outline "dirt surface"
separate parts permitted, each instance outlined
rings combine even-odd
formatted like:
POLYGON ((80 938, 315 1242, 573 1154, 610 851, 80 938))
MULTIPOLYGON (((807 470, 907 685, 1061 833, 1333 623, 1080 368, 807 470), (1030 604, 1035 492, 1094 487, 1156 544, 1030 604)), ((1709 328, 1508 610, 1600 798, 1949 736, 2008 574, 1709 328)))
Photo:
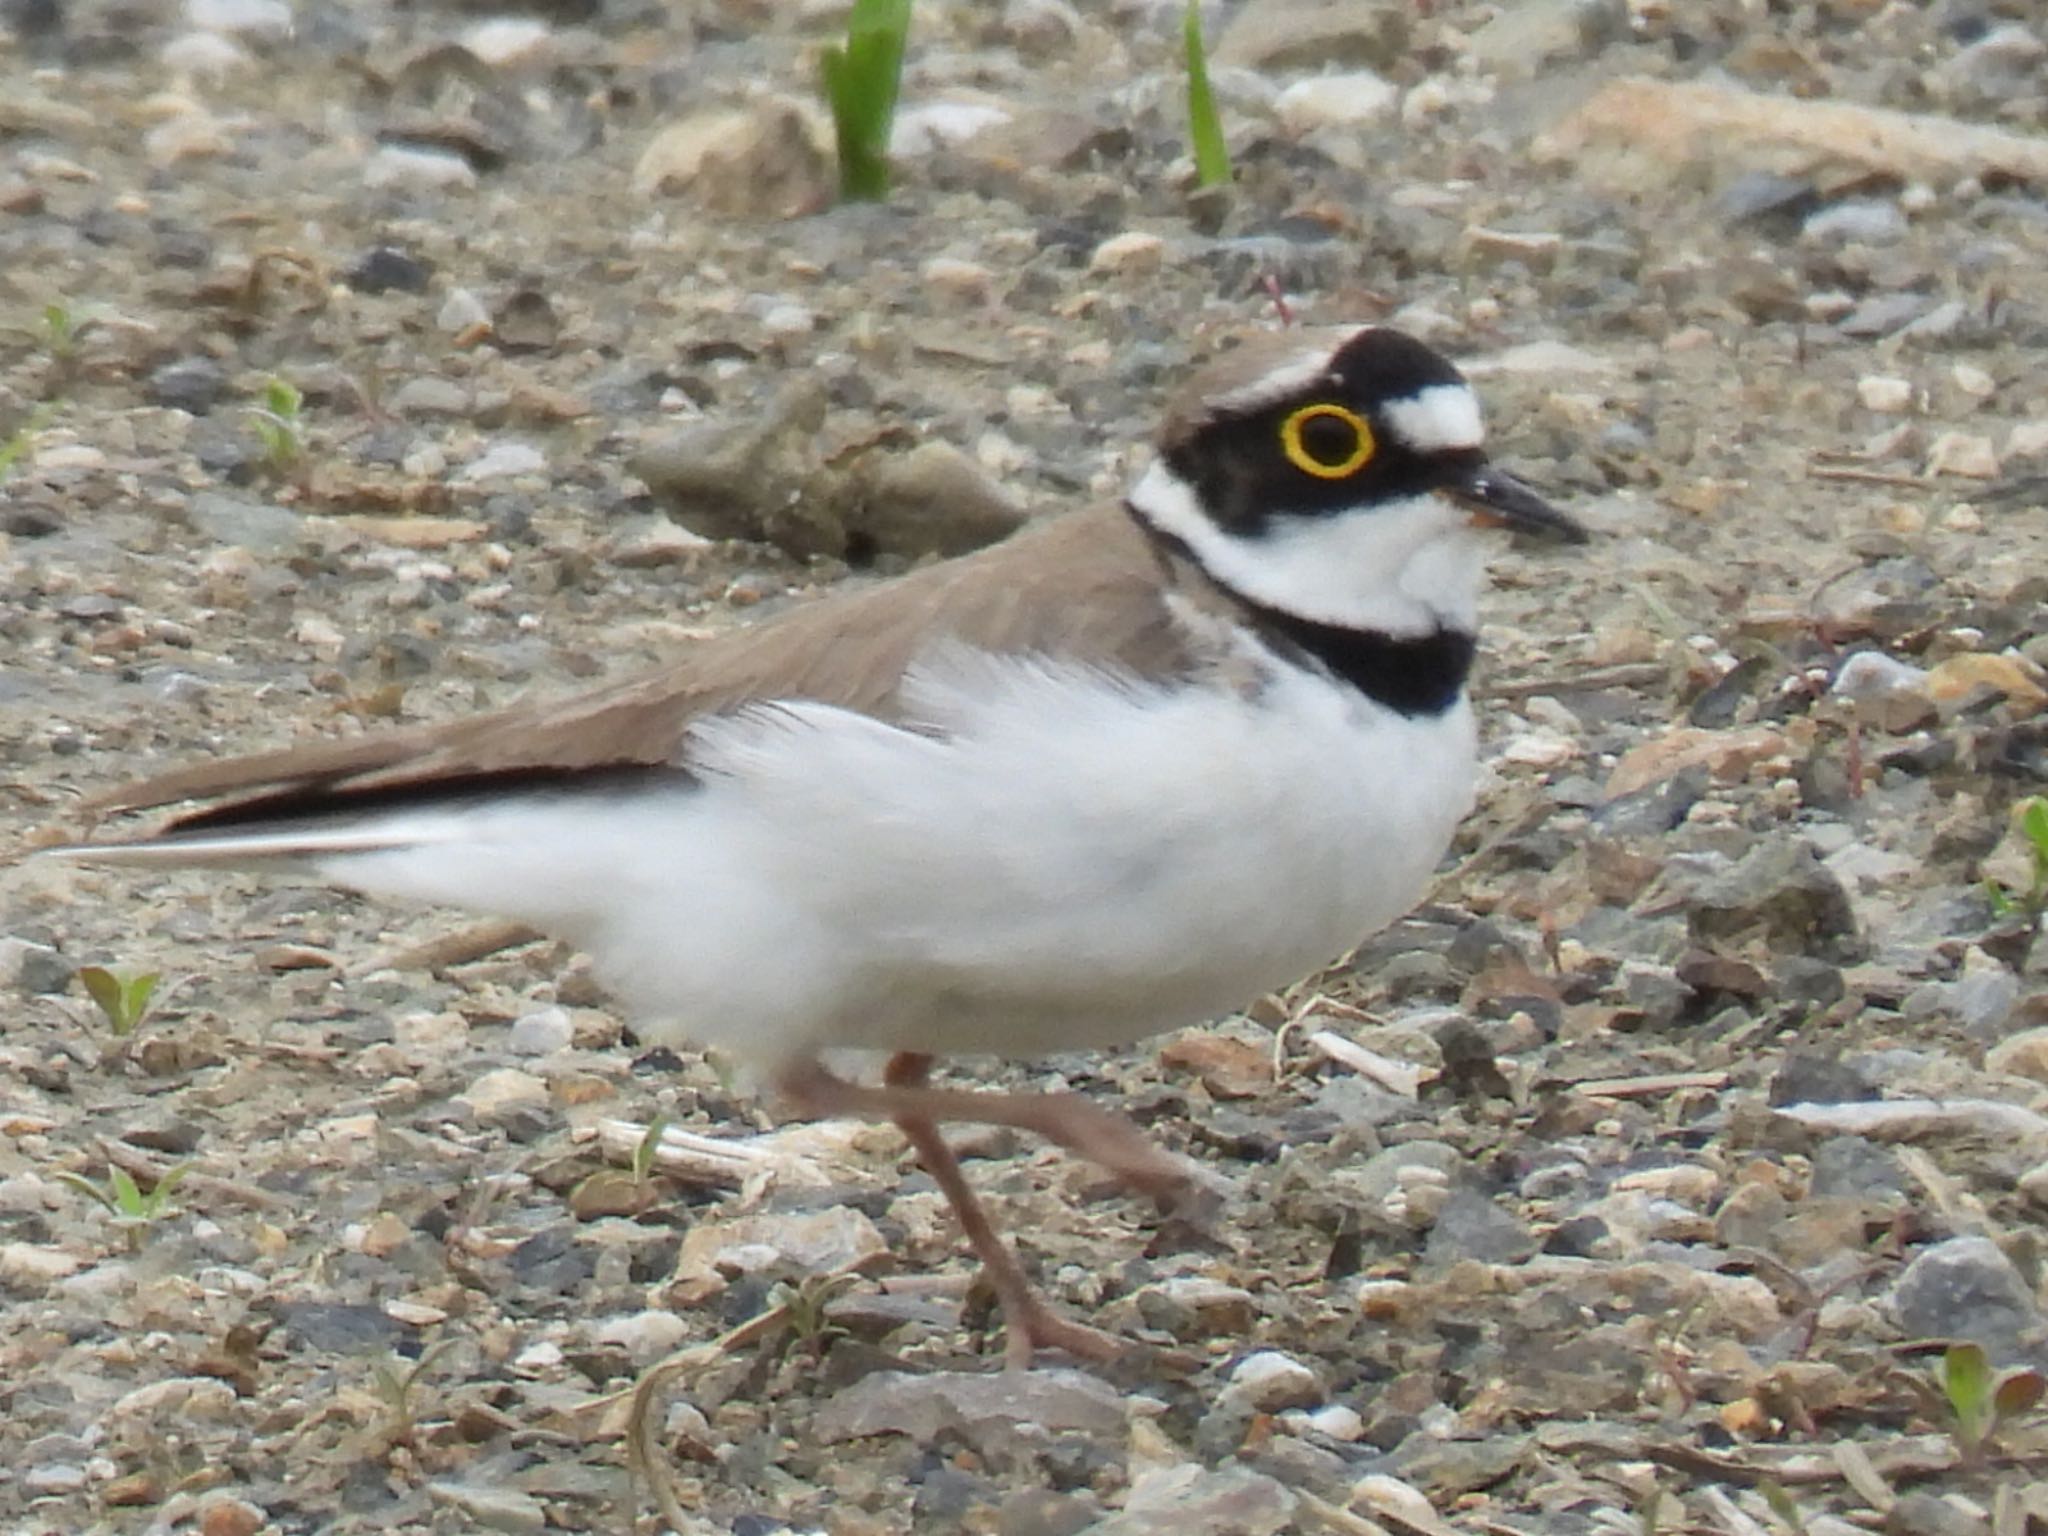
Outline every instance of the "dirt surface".
POLYGON ((1584 552, 1504 559, 1485 616, 1486 792, 1425 908, 1356 958, 1253 1012, 1119 1055, 963 1067, 962 1080, 1068 1086, 1124 1107, 1230 1191, 1206 1228, 1158 1218, 1067 1159, 1001 1135, 963 1136, 971 1169, 1058 1303, 1145 1346, 1113 1371, 1006 1374, 957 1232, 893 1132, 850 1126, 781 1129, 718 1064, 635 1046, 575 958, 546 943, 489 952, 469 921, 241 875, 140 879, 9 861, 0 895, 0 1531, 660 1530, 622 1439, 637 1378, 679 1350, 648 1417, 671 1520, 690 1532, 1274 1533, 2015 1532, 2048 1528, 2042 1422, 2017 1410, 1979 1452, 1932 1384, 1950 1342, 1978 1343, 2019 1409, 2048 1354, 2037 1228, 2048 1192, 2048 945, 2037 933, 2043 871, 2011 817, 2048 779, 2048 199, 2048 33, 2032 3, 1265 3, 1211 8, 1216 84, 1238 171, 1227 195, 1190 188, 1175 5, 918 4, 890 202, 835 209, 810 102, 834 7, 589 0, 499 15, 458 3, 6 0, 0 83, 0 741, 10 851, 79 833, 81 798, 172 762, 454 714, 632 669, 711 631, 1126 485, 1172 387, 1230 334, 1280 323, 1390 320, 1455 355, 1481 385, 1499 456, 1597 531, 1584 552), (77 972, 161 975, 140 1027, 117 1038, 77 972), (630 1167, 654 1118, 718 1146, 630 1167), (120 1219, 112 1169, 165 1196, 120 1219))

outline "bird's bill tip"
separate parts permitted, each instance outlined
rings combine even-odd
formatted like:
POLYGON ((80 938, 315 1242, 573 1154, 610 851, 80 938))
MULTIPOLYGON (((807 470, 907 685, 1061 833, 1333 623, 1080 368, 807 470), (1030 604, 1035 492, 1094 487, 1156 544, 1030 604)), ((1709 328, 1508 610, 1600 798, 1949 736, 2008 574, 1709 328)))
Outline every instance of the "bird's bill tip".
POLYGON ((1501 529, 1553 543, 1584 544, 1589 537, 1585 527, 1511 474, 1486 463, 1444 488, 1445 494, 1466 511, 1473 526, 1501 529))

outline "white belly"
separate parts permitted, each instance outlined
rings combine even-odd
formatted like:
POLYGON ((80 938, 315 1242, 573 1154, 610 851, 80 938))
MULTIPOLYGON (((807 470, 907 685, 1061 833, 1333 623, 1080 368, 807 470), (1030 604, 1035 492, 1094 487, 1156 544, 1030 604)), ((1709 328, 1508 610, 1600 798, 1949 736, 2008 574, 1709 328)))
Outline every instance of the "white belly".
POLYGON ((582 943, 654 1038, 721 1045, 766 1067, 826 1047, 1018 1055, 1118 1044, 1235 1009, 1333 959, 1415 902, 1472 799, 1476 739, 1469 707, 1410 721, 1296 669, 1279 667, 1253 698, 1202 687, 1160 691, 1052 663, 958 657, 912 690, 923 734, 822 705, 777 705, 700 727, 689 749, 700 783, 658 794, 555 801, 478 812, 471 848, 436 847, 435 890, 422 889, 413 853, 354 858, 330 872, 356 886, 507 911, 582 943), (473 865, 461 891, 447 890, 453 860, 473 865))

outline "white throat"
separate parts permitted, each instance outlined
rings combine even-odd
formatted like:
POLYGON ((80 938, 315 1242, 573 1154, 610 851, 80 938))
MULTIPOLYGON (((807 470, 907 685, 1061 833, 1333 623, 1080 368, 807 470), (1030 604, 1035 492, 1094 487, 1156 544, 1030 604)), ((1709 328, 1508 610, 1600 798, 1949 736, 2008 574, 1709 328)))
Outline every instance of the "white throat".
POLYGON ((1238 595, 1292 616, 1340 627, 1411 639, 1443 628, 1476 630, 1478 593, 1483 579, 1485 542, 1457 510, 1433 492, 1389 501, 1365 510, 1275 519, 1258 537, 1236 536, 1216 524, 1200 506, 1192 489, 1161 460, 1156 460, 1129 493, 1128 506, 1151 527, 1182 542, 1211 578, 1238 595))

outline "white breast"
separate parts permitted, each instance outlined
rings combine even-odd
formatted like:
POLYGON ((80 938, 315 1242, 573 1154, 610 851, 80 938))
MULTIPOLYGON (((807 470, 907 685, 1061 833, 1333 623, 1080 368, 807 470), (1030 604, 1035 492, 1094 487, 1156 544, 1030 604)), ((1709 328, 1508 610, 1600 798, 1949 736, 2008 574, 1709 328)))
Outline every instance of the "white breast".
POLYGON ((823 1046, 1016 1055, 1121 1043, 1230 1010, 1331 960, 1415 901, 1472 798, 1475 727, 1464 703, 1439 718, 1405 719, 1302 669, 1276 664, 1249 695, 1209 686, 1151 687, 1074 665, 956 653, 923 674, 908 691, 924 732, 805 702, 766 706, 698 728, 689 746, 696 787, 463 810, 464 836, 414 851, 349 856, 323 866, 331 877, 363 889, 504 911, 563 933, 591 951, 607 979, 662 1038, 723 1045, 768 1067, 823 1046))

